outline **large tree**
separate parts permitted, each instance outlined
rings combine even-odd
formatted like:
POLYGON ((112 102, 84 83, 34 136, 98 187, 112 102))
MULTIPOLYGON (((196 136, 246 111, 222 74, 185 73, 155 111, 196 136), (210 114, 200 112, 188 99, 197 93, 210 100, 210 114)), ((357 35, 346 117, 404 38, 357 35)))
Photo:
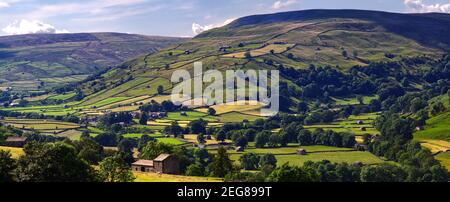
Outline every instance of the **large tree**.
POLYGON ((113 156, 105 158, 104 160, 100 162, 100 167, 99 174, 101 178, 102 181, 107 182, 130 182, 134 181, 135 177, 133 175, 129 166, 121 154, 120 153, 113 156))
POLYGON ((16 164, 15 160, 11 158, 11 155, 9 151, 6 151, 0 150, 0 182, 9 182, 13 181, 12 172, 14 169, 16 164))
POLYGON ((160 154, 167 153, 172 153, 173 151, 173 146, 171 146, 171 145, 159 142, 148 142, 146 146, 142 149, 141 154, 141 158, 144 159, 152 160, 159 156, 160 154))
POLYGON ((226 150, 222 145, 218 150, 216 156, 215 154, 214 159, 212 163, 211 164, 211 169, 214 176, 219 177, 223 177, 227 174, 231 172, 233 168, 232 163, 232 162, 229 157, 226 150))
POLYGON ((70 145, 62 143, 49 143, 45 144, 32 142, 27 144, 24 149, 25 155, 19 158, 17 170, 17 177, 19 181, 28 182, 91 182, 97 180, 96 172, 94 170, 87 162, 78 157, 77 153, 74 147, 70 145))

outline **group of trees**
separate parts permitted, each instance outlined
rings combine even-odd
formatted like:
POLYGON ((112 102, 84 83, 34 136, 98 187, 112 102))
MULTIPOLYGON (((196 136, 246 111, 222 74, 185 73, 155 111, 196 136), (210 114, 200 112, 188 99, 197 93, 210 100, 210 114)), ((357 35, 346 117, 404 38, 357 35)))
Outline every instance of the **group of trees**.
POLYGON ((353 148, 357 142, 356 143, 355 136, 347 133, 343 133, 335 132, 331 130, 324 131, 323 129, 316 129, 313 133, 308 130, 303 129, 299 131, 298 136, 298 140, 299 144, 303 146, 314 145, 321 145, 338 147, 353 148))
POLYGON ((395 161, 400 163, 400 169, 403 173, 403 177, 405 181, 418 181, 422 182, 439 181, 449 181, 450 176, 447 170, 435 159, 430 151, 421 147, 419 143, 412 141, 413 136, 414 120, 408 118, 404 118, 395 113, 387 112, 377 119, 375 126, 382 134, 369 144, 369 150, 376 155, 383 157, 389 160, 395 161))

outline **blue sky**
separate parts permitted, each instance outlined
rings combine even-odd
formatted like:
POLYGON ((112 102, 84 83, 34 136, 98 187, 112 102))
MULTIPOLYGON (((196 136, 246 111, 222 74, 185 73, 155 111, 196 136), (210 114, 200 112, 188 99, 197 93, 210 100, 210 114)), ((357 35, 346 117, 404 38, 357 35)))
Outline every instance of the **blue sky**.
POLYGON ((226 24, 234 19, 248 15, 307 9, 355 9, 378 10, 396 12, 437 12, 450 13, 450 0, 222 0, 85 0, 0 0, 0 35, 6 35, 32 33, 95 32, 106 32, 104 31, 170 36, 192 36, 208 29, 226 24))

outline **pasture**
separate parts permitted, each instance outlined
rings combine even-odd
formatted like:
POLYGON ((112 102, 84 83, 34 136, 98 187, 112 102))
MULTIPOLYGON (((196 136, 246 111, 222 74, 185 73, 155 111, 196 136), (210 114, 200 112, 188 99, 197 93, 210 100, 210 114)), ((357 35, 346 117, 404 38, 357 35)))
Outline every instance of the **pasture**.
MULTIPOLYGON (((239 157, 244 153, 253 153, 261 155, 266 154, 274 154, 277 160, 277 164, 280 166, 286 163, 293 165, 301 166, 307 161, 316 161, 329 160, 332 162, 340 163, 343 162, 349 163, 360 162, 367 164, 376 164, 381 163, 384 161, 369 152, 354 151, 352 148, 342 148, 327 146, 318 145, 308 146, 300 146, 297 144, 291 144, 287 147, 279 148, 255 148, 254 146, 250 146, 243 152, 237 152, 233 150, 228 151, 231 159, 235 161, 235 163, 239 163, 239 157), (297 155, 296 152, 299 148, 305 149, 308 153, 307 155, 297 155)), ((214 149, 210 149, 209 152, 214 153, 218 152, 214 149)))
MULTIPOLYGON (((250 50, 250 53, 252 57, 257 57, 269 54, 271 54, 271 52, 272 50, 274 54, 280 54, 287 51, 288 50, 294 46, 296 45, 294 44, 270 44, 261 48, 250 50)), ((242 51, 244 52, 240 52, 223 55, 223 57, 232 58, 239 58, 241 59, 246 57, 246 51, 242 51)))
MULTIPOLYGON (((197 140, 197 136, 199 136, 194 134, 190 134, 188 135, 184 135, 184 140, 190 143, 197 144, 197 145, 199 144, 197 140)), ((206 140, 205 146, 206 144, 206 146, 211 145, 216 145, 220 143, 218 142, 213 136, 211 140, 206 140)), ((231 141, 229 140, 224 141, 227 143, 231 143, 231 141)))
POLYGON ((313 131, 320 128, 326 130, 331 130, 337 132, 344 132, 353 134, 359 136, 366 134, 375 135, 379 134, 379 131, 376 130, 373 125, 374 120, 377 118, 378 114, 376 113, 372 113, 368 114, 357 115, 359 116, 352 115, 344 120, 338 120, 334 122, 330 123, 320 124, 309 125, 305 125, 304 128, 313 131), (358 123, 359 120, 363 123, 358 123))
POLYGON ((24 155, 24 152, 22 148, 11 147, 1 146, 0 145, 0 150, 3 151, 9 151, 11 155, 12 158, 17 159, 21 156, 24 155))
POLYGON ((450 172, 450 152, 444 152, 442 153, 441 153, 435 156, 436 159, 440 161, 442 165, 446 167, 448 171, 449 170, 450 172))
POLYGON ((134 176, 136 177, 135 182, 221 182, 224 180, 220 178, 206 177, 197 177, 191 176, 173 175, 165 174, 151 173, 133 172, 134 176))

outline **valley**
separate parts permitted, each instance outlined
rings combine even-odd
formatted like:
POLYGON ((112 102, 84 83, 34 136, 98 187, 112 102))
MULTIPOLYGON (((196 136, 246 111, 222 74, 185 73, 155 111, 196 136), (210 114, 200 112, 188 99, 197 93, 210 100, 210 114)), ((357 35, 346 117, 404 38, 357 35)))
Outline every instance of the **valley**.
MULTIPOLYGON (((39 54, 50 58, 39 58, 34 62, 12 62, 10 53, 37 43, 26 36, 18 47, 13 47, 0 39, 0 76, 5 78, 3 88, 11 87, 10 92, 22 91, 29 96, 15 96, 4 92, 2 96, 0 142, 14 136, 24 137, 44 145, 63 143, 73 148, 73 152, 101 172, 106 159, 121 161, 130 171, 128 181, 147 182, 210 182, 221 181, 238 182, 283 181, 281 172, 298 169, 306 176, 302 181, 341 182, 407 181, 411 182, 448 181, 450 175, 442 174, 449 170, 449 150, 450 70, 450 39, 450 18, 448 14, 403 14, 355 10, 307 10, 301 11, 251 16, 238 19, 227 25, 204 32, 191 39, 133 36, 117 41, 114 34, 100 34, 73 36, 78 42, 52 35, 58 43, 49 43, 44 47, 62 51, 54 54, 39 54), (193 106, 185 104, 179 107, 170 101, 171 91, 177 83, 170 82, 173 72, 183 69, 193 73, 195 62, 202 62, 204 70, 280 70, 280 112, 274 116, 265 116, 258 112, 268 106, 256 101, 251 105, 216 104, 212 106, 193 106), (142 172, 154 168, 153 163, 171 156, 178 158, 179 172, 158 174, 142 172), (108 54, 99 56, 93 49, 107 49, 101 42, 86 42, 83 37, 96 37, 110 42, 111 49, 118 48, 110 59, 108 54), (50 77, 22 70, 26 65, 27 69, 36 68, 45 72, 57 68, 50 77), (67 54, 68 48, 59 46, 86 46, 87 50, 67 54), (70 63, 62 63, 76 60, 79 72, 70 71, 70 63), (136 40, 142 47, 136 48, 136 40), (44 65, 37 60, 48 61, 44 65), (41 91, 37 95, 30 92, 41 91)), ((33 153, 4 145, 0 150, 11 151, 14 160, 33 153)), ((248 92, 255 84, 238 77, 246 83, 232 90, 248 92)), ((30 56, 25 50, 21 50, 26 61, 30 56)), ((210 82, 200 84, 206 87, 210 82)))

